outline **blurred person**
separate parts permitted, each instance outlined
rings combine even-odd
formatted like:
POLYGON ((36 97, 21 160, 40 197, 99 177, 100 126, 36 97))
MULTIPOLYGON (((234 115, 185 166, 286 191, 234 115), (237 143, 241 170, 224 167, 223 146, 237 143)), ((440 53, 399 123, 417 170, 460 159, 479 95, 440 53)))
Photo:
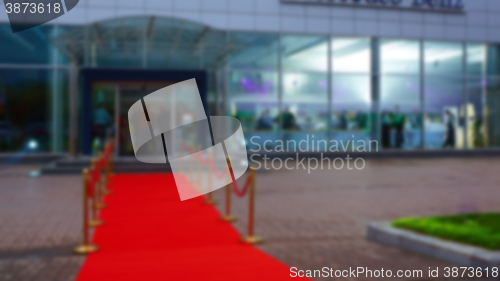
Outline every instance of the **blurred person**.
POLYGON ((265 109, 261 114, 257 121, 256 130, 259 131, 268 131, 273 129, 273 120, 271 116, 270 115, 270 111, 269 109, 265 109))
POLYGON ((289 107, 285 107, 283 111, 273 120, 278 123, 281 122, 281 129, 283 129, 282 136, 282 142, 286 142, 291 139, 291 135, 290 131, 294 131, 299 130, 296 120, 296 119, 295 115, 291 112, 289 107))
POLYGON ((356 118, 357 128, 359 130, 364 130, 367 128, 368 118, 367 114, 362 111, 363 110, 358 110, 358 111, 355 118, 356 118))
POLYGON ((395 148, 400 149, 405 141, 404 134, 404 126, 406 118, 404 114, 400 112, 400 110, 399 106, 396 106, 395 109, 392 120, 392 126, 395 131, 395 148))
POLYGON ((281 122, 281 128, 284 130, 298 130, 298 127, 296 121, 295 115, 290 111, 289 107, 285 107, 285 109, 273 120, 276 122, 281 122))
POLYGON ((357 129, 357 125, 356 114, 354 112, 350 112, 347 117, 347 129, 350 130, 355 130, 357 129))
POLYGON ((483 127, 483 122, 481 116, 474 121, 473 128, 473 141, 474 147, 484 147, 484 143, 483 132, 482 133, 483 127))
POLYGON ((386 110, 385 109, 382 113, 381 118, 382 124, 381 137, 382 147, 385 148, 390 148, 391 146, 391 133, 392 121, 391 114, 386 110))
POLYGON ((446 113, 446 119, 448 120, 445 120, 446 124, 446 132, 443 147, 444 148, 450 147, 451 148, 455 148, 456 139, 455 138, 455 117, 450 110, 446 110, 445 115, 446 113))
POLYGON ((406 129, 407 133, 406 133, 409 145, 411 146, 415 143, 415 139, 417 135, 417 133, 422 127, 423 119, 422 115, 419 111, 419 110, 415 109, 413 113, 409 115, 405 123, 406 125, 406 129))
POLYGON ((104 104, 102 103, 101 103, 98 108, 94 111, 93 120, 95 130, 95 134, 101 144, 103 143, 107 136, 107 132, 111 123, 112 119, 110 115, 106 109, 104 104))
POLYGON ((334 129, 338 129, 340 125, 340 119, 339 114, 337 111, 333 113, 331 117, 331 128, 334 129))
POLYGON ((339 125, 339 129, 343 130, 347 130, 348 126, 348 114, 346 110, 345 110, 340 114, 339 125))

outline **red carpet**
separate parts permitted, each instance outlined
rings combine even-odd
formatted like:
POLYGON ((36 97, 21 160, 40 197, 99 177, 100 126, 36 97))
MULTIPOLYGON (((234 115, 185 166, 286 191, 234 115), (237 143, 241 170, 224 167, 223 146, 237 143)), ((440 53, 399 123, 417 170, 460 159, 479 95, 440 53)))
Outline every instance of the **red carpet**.
POLYGON ((282 280, 291 278, 289 268, 285 265, 256 248, 239 242, 240 235, 230 224, 217 220, 220 215, 214 207, 202 205, 202 197, 180 202, 172 175, 164 174, 150 174, 146 175, 119 175, 114 177, 111 189, 115 192, 106 198, 107 208, 101 212, 101 218, 106 222, 104 226, 98 227, 93 240, 100 248, 97 252, 88 256, 78 276, 77 281, 118 281, 175 280, 282 280))

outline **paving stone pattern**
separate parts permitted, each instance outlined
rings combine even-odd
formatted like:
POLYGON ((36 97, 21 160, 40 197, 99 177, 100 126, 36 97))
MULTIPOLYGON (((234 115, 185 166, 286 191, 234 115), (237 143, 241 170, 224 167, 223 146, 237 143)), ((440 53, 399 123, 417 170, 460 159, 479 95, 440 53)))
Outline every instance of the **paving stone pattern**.
MULTIPOLYGON (((387 221, 406 216, 442 215, 476 211, 500 211, 500 159, 442 159, 438 160, 368 160, 364 171, 335 170, 299 171, 278 170, 257 173, 256 213, 256 233, 264 238, 266 242, 258 247, 286 264, 302 269, 320 269, 325 266, 337 269, 362 266, 374 270, 383 268, 393 270, 422 269, 425 273, 429 267, 439 267, 441 272, 451 264, 409 252, 369 242, 365 239, 367 224, 371 221, 387 221)), ((28 174, 39 167, 32 166, 0 167, 0 281, 8 280, 19 281, 29 280, 56 281, 74 280, 84 258, 72 255, 71 251, 81 238, 81 176, 54 176, 32 177, 28 174)), ((233 198, 232 208, 240 220, 233 225, 242 233, 246 233, 247 211, 247 199, 233 198)), ((221 204, 224 194, 223 190, 217 190, 214 196, 221 204)), ((343 278, 340 280, 363 280, 368 278, 343 278)), ((390 278, 394 280, 410 280, 407 278, 390 278)), ((432 280, 424 275, 420 280, 432 280)), ((464 280, 459 277, 449 280, 464 280)), ((222 210, 223 203, 217 207, 222 210)))
MULTIPOLYGON (((421 269, 426 273, 429 267, 439 267, 442 272, 445 267, 454 265, 427 257, 366 241, 366 228, 370 221, 389 221, 402 217, 417 216, 443 215, 479 211, 500 211, 500 159, 433 159, 429 160, 379 160, 367 161, 365 170, 320 170, 308 172, 303 170, 290 171, 285 169, 257 173, 256 211, 255 219, 256 233, 265 239, 265 243, 258 247, 291 266, 306 270, 320 269, 325 266, 337 269, 347 269, 351 267, 368 267, 373 270, 382 268, 394 270, 421 269)), ((239 220, 234 224, 241 233, 246 233, 248 203, 246 199, 233 199, 232 209, 239 220)), ((224 195, 223 190, 217 190, 215 196, 220 202, 224 195)), ((342 278, 342 280, 363 280, 367 278, 342 278)), ((218 208, 223 212, 223 204, 219 204, 218 208)), ((238 183, 243 184, 243 178, 238 183)))

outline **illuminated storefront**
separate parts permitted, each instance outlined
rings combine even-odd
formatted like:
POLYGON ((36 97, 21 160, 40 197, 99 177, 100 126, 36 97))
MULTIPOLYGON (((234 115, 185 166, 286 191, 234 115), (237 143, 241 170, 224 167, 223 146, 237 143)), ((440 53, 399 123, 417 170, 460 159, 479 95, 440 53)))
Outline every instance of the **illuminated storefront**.
POLYGON ((147 5, 165 5, 148 0, 142 10, 120 7, 89 2, 87 6, 77 7, 67 17, 85 12, 84 19, 67 19, 56 25, 45 25, 12 35, 7 24, 0 25, 0 125, 6 128, 0 147, 0 151, 15 151, 24 148, 30 140, 37 140, 40 151, 67 152, 70 148, 70 139, 76 139, 75 150, 89 154, 96 135, 92 121, 94 111, 103 106, 112 119, 110 133, 118 133, 117 141, 123 156, 130 154, 126 129, 126 101, 177 81, 176 76, 147 79, 95 81, 85 86, 85 73, 94 69, 142 71, 194 71, 206 76, 203 93, 210 114, 232 115, 240 119, 247 138, 259 136, 260 141, 271 140, 336 139, 379 140, 380 148, 425 149, 442 149, 445 143, 444 138, 451 123, 455 133, 454 148, 500 147, 500 85, 498 36, 492 33, 500 24, 493 16, 500 6, 493 1, 449 1, 434 7, 426 2, 402 1, 386 4, 382 1, 365 4, 334 2, 330 6, 320 1, 248 1, 237 6, 233 0, 217 0, 210 7, 203 1, 174 1, 171 12, 147 5), (113 15, 91 16, 92 12, 113 11, 113 15), (397 141, 397 129, 404 141, 397 141), (396 126, 398 116, 405 116, 396 126), (388 116, 392 124, 387 128, 388 116))

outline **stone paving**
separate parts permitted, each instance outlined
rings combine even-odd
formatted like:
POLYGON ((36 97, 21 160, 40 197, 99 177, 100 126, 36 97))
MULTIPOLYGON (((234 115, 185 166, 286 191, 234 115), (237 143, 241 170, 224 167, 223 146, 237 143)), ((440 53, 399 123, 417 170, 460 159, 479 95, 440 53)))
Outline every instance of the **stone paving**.
MULTIPOLYGON (((334 170, 312 171, 289 171, 285 170, 258 172, 257 177, 256 233, 264 238, 266 242, 258 247, 287 264, 304 270, 320 269, 325 266, 335 269, 347 269, 360 266, 372 269, 410 270, 421 269, 426 273, 428 267, 439 267, 442 273, 444 267, 453 265, 412 253, 366 241, 366 224, 371 221, 389 221, 400 217, 442 214, 476 211, 500 211, 498 200, 500 196, 500 159, 446 159, 442 160, 370 160, 363 171, 334 170)), ((32 166, 0 167, 0 281, 7 280, 21 281, 28 280, 56 281, 74 280, 84 258, 72 255, 71 251, 81 238, 81 176, 54 176, 32 177, 28 173, 38 167, 32 166)), ((240 232, 246 233, 247 209, 247 199, 233 198, 233 210, 240 220, 234 224, 240 232)), ((214 197, 220 201, 223 197, 223 190, 217 190, 214 197)), ((367 278, 341 278, 347 280, 363 280, 367 278)), ((394 280, 410 280, 407 278, 390 278, 394 280)), ((425 276, 418 280, 431 280, 425 276)))
POLYGON ((35 166, 16 166, 10 167, 0 166, 0 281, 22 281, 27 280, 40 281, 67 281, 74 280, 83 262, 83 257, 75 256, 71 253, 73 249, 81 240, 81 176, 32 177, 29 173, 39 168, 35 166))
MULTIPOLYGON (((311 172, 282 170, 257 173, 256 218, 256 233, 265 239, 265 243, 258 247, 287 264, 305 270, 320 269, 325 266, 337 269, 347 269, 360 266, 372 269, 410 270, 421 269, 427 272, 428 267, 440 267, 440 271, 451 264, 412 253, 366 241, 366 226, 371 221, 390 221, 401 217, 414 216, 442 215, 476 211, 500 211, 498 200, 500 196, 500 159, 443 159, 439 160, 386 160, 368 161, 364 170, 320 170, 311 172)), ((246 233, 247 211, 247 203, 246 199, 233 199, 232 208, 240 220, 234 224, 241 233, 246 233)), ((218 190, 215 197, 221 201, 224 195, 222 190, 218 190)), ((363 280, 367 278, 341 278, 348 280, 363 280)))

